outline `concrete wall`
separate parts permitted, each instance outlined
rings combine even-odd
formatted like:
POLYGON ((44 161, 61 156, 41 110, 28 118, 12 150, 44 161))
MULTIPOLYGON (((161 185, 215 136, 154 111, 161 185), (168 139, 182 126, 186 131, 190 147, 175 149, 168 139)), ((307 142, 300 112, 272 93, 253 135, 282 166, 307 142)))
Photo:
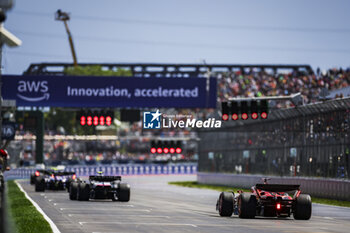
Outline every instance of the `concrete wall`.
POLYGON ((197 178, 198 182, 204 184, 212 184, 232 186, 236 187, 249 188, 258 183, 262 183, 261 177, 267 177, 271 178, 270 183, 291 184, 300 184, 301 186, 302 193, 306 193, 316 197, 329 198, 339 200, 343 200, 350 201, 350 180, 324 179, 320 178, 298 177, 279 177, 256 175, 229 174, 219 173, 211 173, 197 172, 197 178))

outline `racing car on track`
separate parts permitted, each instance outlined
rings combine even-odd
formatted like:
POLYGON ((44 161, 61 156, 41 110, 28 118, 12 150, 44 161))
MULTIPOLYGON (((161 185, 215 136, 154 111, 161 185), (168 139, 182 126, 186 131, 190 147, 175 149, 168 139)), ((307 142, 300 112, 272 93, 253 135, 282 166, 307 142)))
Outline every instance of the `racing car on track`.
POLYGON ((63 190, 67 189, 67 192, 69 187, 70 187, 70 183, 78 178, 76 176, 75 172, 57 171, 44 170, 40 173, 36 173, 40 171, 36 171, 35 178, 35 191, 37 192, 41 192, 47 190, 63 190))
POLYGON ((89 176, 89 181, 84 181, 79 179, 75 181, 70 184, 69 194, 69 198, 72 200, 88 201, 91 199, 110 199, 114 201, 118 201, 127 202, 130 200, 130 185, 126 183, 121 183, 121 176, 104 176, 100 171, 98 176, 89 176))
POLYGON ((274 217, 289 217, 293 214, 294 219, 303 220, 308 220, 311 218, 312 208, 312 203, 310 195, 306 194, 301 194, 300 185, 272 184, 267 184, 267 179, 264 179, 264 183, 257 184, 251 188, 251 193, 239 191, 237 193, 231 192, 223 192, 221 193, 217 202, 216 208, 219 212, 220 216, 232 216, 233 213, 241 218, 254 218, 255 216, 274 217))
POLYGON ((35 184, 36 178, 37 177, 47 175, 51 173, 52 171, 53 170, 45 169, 37 169, 34 173, 30 175, 30 184, 33 185, 35 184))

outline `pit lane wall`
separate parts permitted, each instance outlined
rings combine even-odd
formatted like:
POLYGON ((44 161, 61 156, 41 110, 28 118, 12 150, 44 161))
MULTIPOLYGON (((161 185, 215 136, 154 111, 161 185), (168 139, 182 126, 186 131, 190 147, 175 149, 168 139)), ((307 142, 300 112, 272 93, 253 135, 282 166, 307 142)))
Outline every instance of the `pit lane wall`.
MULTIPOLYGON (((197 164, 185 164, 167 165, 163 165, 151 164, 149 165, 129 165, 91 166, 68 166, 63 170, 68 171, 76 172, 77 176, 81 176, 96 175, 98 171, 103 171, 105 175, 166 175, 197 174, 197 164)), ((5 178, 29 178, 37 169, 31 168, 16 168, 9 171, 5 173, 5 178)))
POLYGON ((280 177, 276 176, 254 175, 231 174, 221 173, 215 173, 197 172, 197 179, 198 183, 204 184, 221 185, 237 187, 245 188, 249 188, 258 183, 262 183, 262 177, 266 177, 271 178, 270 183, 289 184, 300 184, 302 193, 306 193, 316 197, 327 198, 331 199, 340 200, 350 201, 350 180, 328 179, 321 178, 299 177, 280 177))

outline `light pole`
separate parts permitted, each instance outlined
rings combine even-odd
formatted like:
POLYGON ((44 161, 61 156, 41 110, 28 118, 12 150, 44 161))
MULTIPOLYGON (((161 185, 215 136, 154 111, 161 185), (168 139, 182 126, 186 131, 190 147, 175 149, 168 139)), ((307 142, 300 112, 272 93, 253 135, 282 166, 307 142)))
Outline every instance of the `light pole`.
POLYGON ((22 44, 21 40, 8 31, 3 27, 3 23, 6 19, 6 17, 5 10, 10 9, 12 6, 12 1, 3 1, 7 3, 8 4, 3 4, 3 2, 0 2, 1 3, 0 8, 0 148, 2 145, 2 48, 4 44, 5 44, 11 47, 16 47, 22 44))
POLYGON ((77 58, 73 42, 72 36, 69 29, 67 21, 71 20, 70 19, 70 17, 68 13, 66 12, 62 12, 59 8, 55 14, 55 20, 62 21, 63 21, 67 33, 70 46, 73 59, 74 66, 77 67, 77 58))

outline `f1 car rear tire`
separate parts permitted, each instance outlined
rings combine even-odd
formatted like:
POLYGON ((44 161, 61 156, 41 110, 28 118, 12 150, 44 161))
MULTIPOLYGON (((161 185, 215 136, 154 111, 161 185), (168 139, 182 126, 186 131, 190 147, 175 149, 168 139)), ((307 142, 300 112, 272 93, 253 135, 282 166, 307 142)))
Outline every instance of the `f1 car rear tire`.
POLYGON ((257 200, 255 195, 250 193, 241 193, 238 198, 238 209, 239 217, 242 218, 254 218, 256 214, 256 212, 257 200))
POLYGON ((228 217, 232 216, 233 211, 234 197, 233 193, 231 192, 222 192, 219 197, 218 204, 218 208, 220 216, 224 217, 228 217))
POLYGON ((72 182, 70 185, 69 190, 69 194, 70 200, 75 200, 77 199, 77 195, 78 183, 76 182, 72 182))
POLYGON ((84 183, 80 183, 78 187, 77 198, 80 201, 89 201, 90 197, 90 188, 89 184, 84 183))
POLYGON ((121 183, 119 186, 118 192, 117 193, 118 201, 124 202, 128 202, 130 199, 130 185, 126 183, 121 183))
POLYGON ((311 218, 312 210, 312 203, 311 196, 307 194, 300 194, 299 197, 296 198, 294 208, 293 215, 294 219, 301 220, 308 220, 311 218))
POLYGON ((68 194, 70 191, 70 185, 73 181, 73 179, 69 178, 66 182, 66 187, 68 194))
POLYGON ((38 192, 44 192, 45 190, 45 179, 41 176, 37 177, 36 176, 35 185, 35 191, 38 192))

